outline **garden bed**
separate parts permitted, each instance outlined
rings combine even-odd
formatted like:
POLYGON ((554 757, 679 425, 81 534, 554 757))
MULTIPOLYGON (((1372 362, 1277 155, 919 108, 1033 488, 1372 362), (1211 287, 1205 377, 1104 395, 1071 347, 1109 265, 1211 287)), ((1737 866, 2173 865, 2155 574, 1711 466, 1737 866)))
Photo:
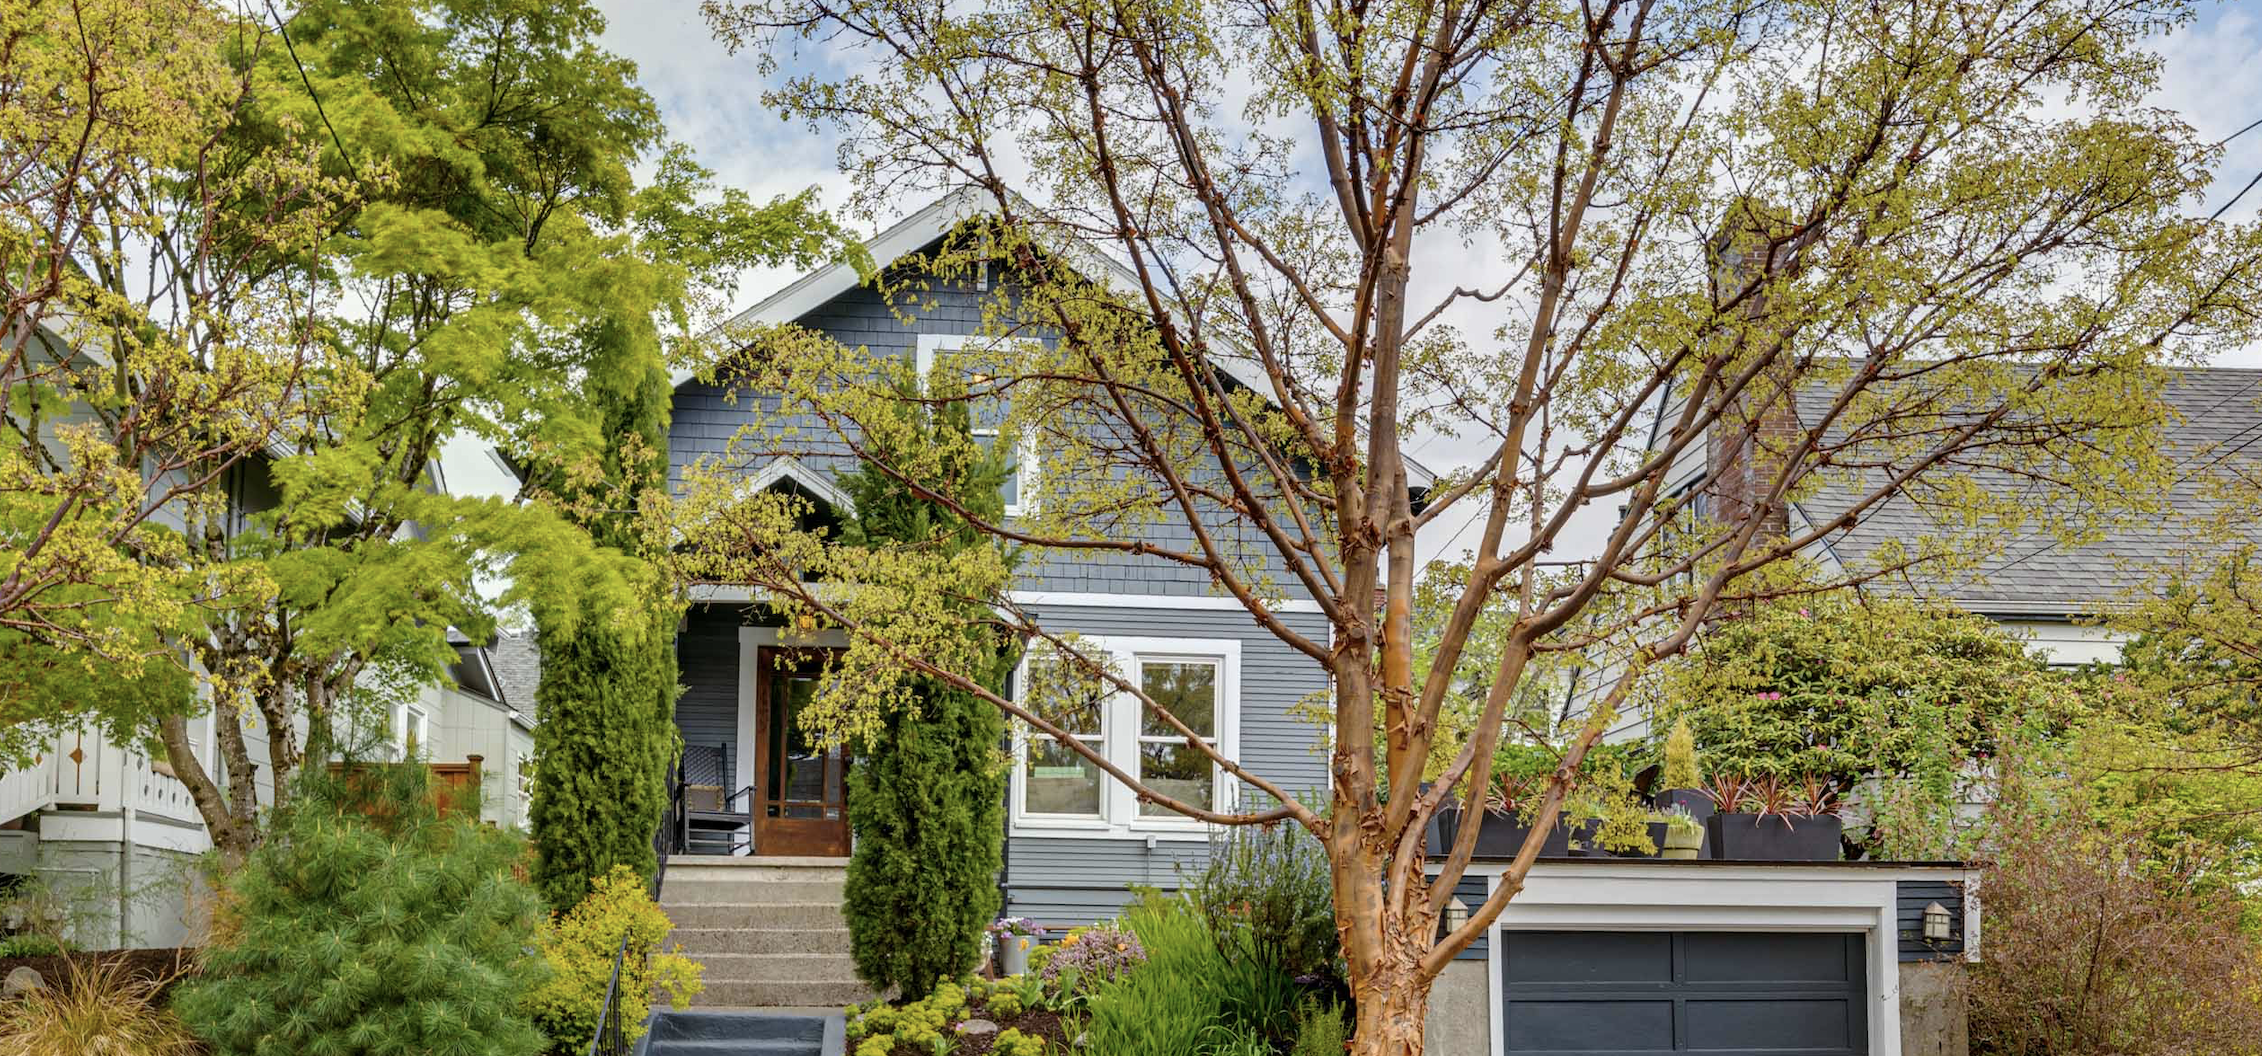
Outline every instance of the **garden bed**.
POLYGON ((38 972, 48 986, 60 986, 70 978, 70 961, 102 965, 122 964, 129 979, 158 981, 163 987, 161 994, 167 994, 195 969, 195 950, 191 948, 152 948, 115 950, 62 954, 0 958, 0 979, 17 967, 28 967, 38 972))

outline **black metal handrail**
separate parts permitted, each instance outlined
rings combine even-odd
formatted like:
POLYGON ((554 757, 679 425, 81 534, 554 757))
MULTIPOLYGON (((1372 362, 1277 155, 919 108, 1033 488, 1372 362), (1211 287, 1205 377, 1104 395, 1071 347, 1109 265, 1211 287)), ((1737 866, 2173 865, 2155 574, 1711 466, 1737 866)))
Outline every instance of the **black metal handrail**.
MULTIPOLYGON (((587 1056, 630 1056, 631 1046, 620 1016, 621 982, 632 935, 624 934, 616 951, 598 1025, 587 1056)), ((659 900, 670 855, 680 840, 685 813, 685 786, 680 765, 671 765, 667 782, 668 802, 654 837, 656 863, 648 894, 656 904, 659 900)))

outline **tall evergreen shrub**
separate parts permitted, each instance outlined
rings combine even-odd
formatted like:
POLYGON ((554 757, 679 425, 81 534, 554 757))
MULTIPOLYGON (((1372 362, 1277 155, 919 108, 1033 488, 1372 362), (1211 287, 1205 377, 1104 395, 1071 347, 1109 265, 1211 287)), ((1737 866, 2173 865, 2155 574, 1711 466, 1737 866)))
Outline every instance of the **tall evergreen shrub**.
MULTIPOLYGON (((536 774, 529 815, 538 853, 535 882, 554 911, 565 912, 586 898, 595 879, 624 864, 648 881, 656 865, 652 842, 665 804, 666 771, 679 745, 672 712, 678 689, 672 630, 675 612, 658 572, 646 565, 653 603, 648 610, 609 614, 536 608, 542 677, 537 693, 536 774)), ((670 387, 651 324, 639 320, 592 325, 582 338, 610 368, 591 371, 587 394, 600 411, 596 466, 558 466, 537 486, 549 501, 587 529, 598 543, 634 555, 639 546, 636 516, 641 500, 664 481, 670 387)))
POLYGON ((365 770, 353 783, 310 777, 308 791, 277 819, 268 840, 225 885, 212 941, 201 951, 201 974, 175 1000, 181 1019, 220 1056, 533 1056, 544 1042, 523 1007, 523 996, 543 978, 543 964, 532 952, 541 915, 539 898, 520 876, 527 850, 523 839, 468 818, 438 816, 422 765, 389 765, 365 770))
MULTIPOLYGON (((939 979, 957 977, 977 964, 982 931, 998 912, 1007 777, 997 751, 1006 734, 1003 717, 993 706, 965 691, 929 682, 912 708, 891 711, 850 772, 847 806, 856 839, 847 875, 844 906, 857 973, 876 989, 898 988, 908 1000, 925 996, 939 979)), ((847 542, 865 546, 912 545, 951 552, 990 544, 947 510, 921 499, 890 477, 863 471, 842 478, 857 513, 844 530, 847 542)), ((962 502, 985 519, 1002 516, 1005 464, 995 455, 944 469, 962 502)), ((952 405, 927 425, 930 430, 968 430, 964 405, 952 405)), ((1011 662, 1003 639, 996 641, 989 688, 1000 688, 1011 662)))

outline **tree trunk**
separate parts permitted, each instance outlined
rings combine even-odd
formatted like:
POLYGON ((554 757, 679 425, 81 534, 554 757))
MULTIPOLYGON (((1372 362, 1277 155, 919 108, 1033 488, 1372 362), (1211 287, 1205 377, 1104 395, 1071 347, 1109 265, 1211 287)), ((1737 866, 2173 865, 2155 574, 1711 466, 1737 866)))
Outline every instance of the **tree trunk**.
POLYGON ((1348 1050, 1351 1056, 1423 1056, 1425 1023, 1431 980, 1422 976, 1416 965, 1399 965, 1371 976, 1364 985, 1354 986, 1353 994, 1356 1004, 1355 1030, 1348 1050))

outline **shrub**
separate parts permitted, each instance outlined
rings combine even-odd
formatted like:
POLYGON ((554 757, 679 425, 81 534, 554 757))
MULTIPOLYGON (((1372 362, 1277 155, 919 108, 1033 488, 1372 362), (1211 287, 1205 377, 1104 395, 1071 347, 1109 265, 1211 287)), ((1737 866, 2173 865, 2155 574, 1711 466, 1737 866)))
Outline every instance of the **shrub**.
POLYGON ((1148 959, 1140 935, 1129 929, 1110 924, 1103 924, 1073 933, 1045 959, 1040 973, 1046 983, 1085 989, 1117 980, 1148 959))
POLYGON ((997 1036, 992 1051, 995 1056, 1041 1056, 1044 1052, 1044 1044, 1042 1039, 1022 1034, 1018 1029, 1007 1028, 997 1036))
POLYGON ((1219 943, 1246 949, 1251 955, 1288 976, 1339 978, 1339 939, 1333 905, 1330 866, 1323 846, 1299 825, 1223 828, 1212 835, 1208 863, 1183 888, 1219 943))
MULTIPOLYGON (((1223 1020, 1220 976, 1228 962, 1211 938, 1205 922, 1189 903, 1179 899, 1147 898, 1127 912, 1125 922, 1143 944, 1143 962, 1093 991, 1088 1004, 1088 1048, 1095 1053, 1137 1053, 1143 1056, 1198 1056, 1207 1029, 1223 1020)), ((1054 966, 1072 955, 1079 944, 1070 944, 1053 959, 1054 966)), ((1090 936, 1114 929, 1095 929, 1083 938, 1090 936)))
POLYGON ((623 938, 629 939, 628 956, 621 961, 618 1014, 632 1041, 644 1033, 652 993, 664 990, 672 1007, 681 1010, 703 989, 700 964, 663 945, 673 926, 631 867, 620 864, 597 882, 589 896, 571 910, 552 919, 540 932, 540 950, 551 974, 527 999, 535 1020, 550 1040, 553 1053, 581 1053, 595 1034, 616 956, 623 938))
POLYGON ((1342 1006, 1335 1002, 1308 998, 1300 1010, 1296 1038, 1289 1056, 1341 1056, 1345 1049, 1346 1037, 1342 1006))
POLYGON ((1666 739, 1663 752, 1663 767, 1658 786, 1662 789, 1695 789, 1703 787, 1694 738, 1685 717, 1676 721, 1666 739))
POLYGON ((549 610, 537 607, 542 676, 536 692, 540 721, 534 730, 538 765, 528 817, 538 851, 534 876, 548 907, 561 912, 579 904, 597 879, 624 864, 646 879, 657 866, 653 838, 665 805, 665 775, 679 738, 672 721, 677 675, 671 637, 659 624, 640 619, 617 625, 603 619, 577 619, 571 627, 552 622, 549 610))
POLYGON ((1253 1041, 1266 1052, 1292 1036, 1301 993, 1289 975, 1242 949, 1218 944, 1198 909, 1187 898, 1150 896, 1141 899, 1125 916, 1125 923, 1143 942, 1147 960, 1110 983, 1098 987, 1088 1000, 1090 1051, 1097 1053, 1138 1053, 1142 1056, 1211 1056, 1215 1053, 1249 1051, 1253 1041))
POLYGON ((543 1047, 521 999, 542 980, 542 963, 531 955, 540 918, 539 900, 519 874, 528 851, 518 836, 461 819, 441 819, 431 807, 423 766, 385 766, 385 781, 360 781, 354 790, 314 772, 292 807, 278 816, 268 840, 225 885, 213 940, 201 953, 202 977, 184 988, 175 1004, 184 1021, 219 1054, 351 1053, 368 1055, 531 1056, 543 1047))
POLYGON ((195 1039, 173 1013, 162 1007, 159 998, 167 980, 133 977, 123 959, 104 962, 81 958, 70 961, 67 979, 0 1005, 0 1056, 55 1056, 72 1053, 81 1056, 191 1056, 198 1051, 195 1039))
MULTIPOLYGON (((876 990, 897 989, 905 998, 922 998, 939 979, 956 977, 977 967, 984 929, 999 912, 1007 771, 999 764, 997 748, 1007 734, 1003 713, 974 694, 930 680, 914 684, 915 703, 889 709, 848 777, 848 814, 856 837, 847 874, 843 906, 856 973, 876 990)), ((857 546, 920 548, 945 555, 991 545, 957 516, 883 473, 862 472, 843 475, 839 483, 854 499, 855 518, 845 527, 844 541, 857 546)), ((972 508, 988 518, 1002 515, 1005 464, 994 454, 956 469, 956 493, 974 496, 972 508)), ((1001 638, 980 627, 987 620, 971 618, 959 634, 969 655, 981 655, 988 666, 983 681, 993 690, 1001 687, 1012 664, 1001 638)), ((934 435, 942 447, 953 430, 963 438, 971 425, 961 404, 915 424, 917 435, 934 435)))
POLYGON ((60 940, 44 934, 29 933, 0 938, 0 959, 51 956, 65 952, 66 947, 60 940))
POLYGON ((860 1013, 852 1007, 849 1011, 846 1034, 856 1056, 888 1056, 901 1044, 947 1051, 948 1045, 956 1037, 955 1022, 968 1006, 968 985, 980 985, 970 980, 965 984, 944 980, 937 983, 926 997, 896 1007, 880 1003, 860 1013))
POLYGON ((1996 865, 1986 880, 1984 961, 1970 974, 1970 1013, 1973 1050, 2005 1056, 2109 1056, 2128 1053, 2247 1053, 2262 1051, 2262 951, 2240 925, 2240 906, 2232 894, 2202 883, 2204 869, 2189 862, 2166 868, 2153 858, 2147 833, 2100 826, 2082 810, 2015 795, 2000 806, 1996 865))

